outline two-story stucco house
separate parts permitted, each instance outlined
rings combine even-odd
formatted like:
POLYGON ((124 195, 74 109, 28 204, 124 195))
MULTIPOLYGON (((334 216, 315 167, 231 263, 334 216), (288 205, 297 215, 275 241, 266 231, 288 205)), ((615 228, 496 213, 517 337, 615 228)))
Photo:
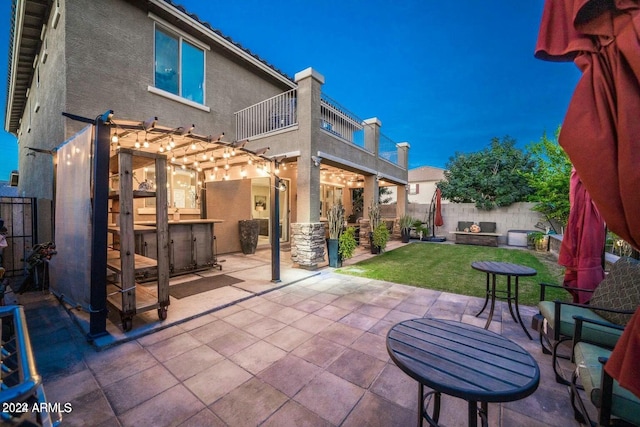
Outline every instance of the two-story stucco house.
MULTIPOLYGON (((376 201, 379 185, 396 186, 398 194, 398 211, 403 213, 406 201, 408 143, 397 144, 381 133, 381 122, 376 118, 360 118, 322 92, 325 77, 311 67, 289 77, 170 0, 13 0, 13 8, 5 130, 17 135, 19 147, 20 194, 42 200, 54 200, 55 150, 86 124, 68 118, 68 114, 92 118, 112 109, 116 118, 141 123, 140 131, 119 140, 123 147, 137 149, 144 136, 142 122, 154 116, 159 124, 205 135, 218 135, 223 142, 235 142, 250 150, 269 148, 265 155, 279 160, 280 170, 270 170, 286 183, 280 195, 280 219, 271 218, 270 181, 255 165, 232 163, 209 155, 195 162, 196 151, 165 152, 167 141, 157 143, 146 149, 165 153, 170 166, 168 196, 169 214, 178 210, 183 218, 216 218, 223 221, 215 227, 219 253, 239 251, 238 220, 256 218, 262 220, 261 237, 267 244, 272 229, 268 223, 278 220, 281 241, 290 243, 293 260, 302 266, 314 268, 325 251, 314 234, 320 233, 327 210, 341 199, 350 214, 352 188, 364 188, 365 207, 376 201), (206 193, 206 207, 202 203, 201 191, 206 193)), ((153 207, 136 200, 136 219, 153 213, 153 207)))

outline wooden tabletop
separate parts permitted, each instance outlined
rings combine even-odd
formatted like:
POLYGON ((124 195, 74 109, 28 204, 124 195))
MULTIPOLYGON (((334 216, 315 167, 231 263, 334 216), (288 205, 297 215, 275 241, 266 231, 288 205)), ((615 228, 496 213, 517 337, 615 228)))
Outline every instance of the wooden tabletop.
POLYGON ((535 269, 525 266, 506 262, 486 261, 478 261, 471 264, 472 268, 481 271, 492 274, 512 276, 533 276, 538 273, 535 269))
POLYGON ((389 332, 386 339, 388 353, 397 366, 410 376, 426 386, 443 393, 469 401, 486 402, 507 402, 521 399, 533 393, 538 387, 540 374, 538 365, 530 354, 512 341, 496 333, 471 325, 449 320, 424 318, 404 321, 393 326, 389 332))

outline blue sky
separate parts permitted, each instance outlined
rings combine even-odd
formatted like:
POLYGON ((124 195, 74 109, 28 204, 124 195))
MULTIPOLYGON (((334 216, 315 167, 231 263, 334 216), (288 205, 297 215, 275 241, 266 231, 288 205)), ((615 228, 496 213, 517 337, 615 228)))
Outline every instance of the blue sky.
MULTIPOLYGON (((580 73, 572 63, 553 63, 537 60, 533 56, 543 4, 542 0, 520 2, 511 0, 438 2, 419 0, 396 1, 392 0, 300 0, 213 2, 193 0, 173 0, 290 76, 310 66, 325 76, 324 92, 363 119, 377 116, 382 122, 382 133, 397 142, 410 142, 410 167, 425 165, 443 167, 455 152, 473 152, 485 148, 493 137, 512 136, 521 147, 540 139, 545 130, 551 136, 562 120, 580 73)), ((0 5, 0 69, 6 77, 10 2, 4 0, 0 5)), ((0 180, 15 166, 15 154, 0 157, 0 180)), ((0 148, 2 153, 16 151, 15 141, 0 135, 0 148)), ((6 79, 3 79, 0 95, 3 112, 6 99, 6 79)))

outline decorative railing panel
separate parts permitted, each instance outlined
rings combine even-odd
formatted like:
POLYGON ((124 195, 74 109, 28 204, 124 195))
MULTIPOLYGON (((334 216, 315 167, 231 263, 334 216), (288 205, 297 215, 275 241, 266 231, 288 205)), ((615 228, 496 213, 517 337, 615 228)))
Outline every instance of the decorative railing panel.
POLYGON ((296 89, 293 89, 246 108, 235 113, 236 131, 236 139, 240 141, 261 135, 285 129, 297 125, 297 104, 296 89))
POLYGON ((392 140, 388 137, 380 133, 379 144, 379 157, 387 160, 395 164, 398 164, 398 158, 397 143, 392 140))

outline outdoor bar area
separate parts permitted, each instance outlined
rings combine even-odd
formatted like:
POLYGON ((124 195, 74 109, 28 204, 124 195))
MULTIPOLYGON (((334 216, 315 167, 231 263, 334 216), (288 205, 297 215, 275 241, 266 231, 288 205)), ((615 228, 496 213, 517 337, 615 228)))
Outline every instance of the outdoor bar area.
MULTIPOLYGON (((118 312, 124 332, 132 329, 134 315, 156 309, 160 320, 166 319, 170 303, 169 292, 169 278, 201 270, 222 269, 217 258, 216 226, 226 221, 207 216, 207 197, 214 198, 215 186, 205 182, 205 172, 217 170, 217 161, 223 161, 224 181, 228 181, 232 169, 246 171, 248 165, 258 164, 262 174, 272 181, 278 180, 270 171, 272 160, 265 156, 266 148, 257 152, 246 149, 243 144, 222 141, 224 134, 215 137, 198 135, 193 132, 193 127, 168 127, 159 125, 156 118, 146 121, 116 120, 111 110, 94 120, 67 114, 70 119, 85 122, 89 125, 58 148, 55 153, 56 177, 55 228, 58 254, 56 262, 51 263, 51 290, 59 299, 73 307, 81 308, 90 314, 89 339, 105 334, 108 310, 118 312), (169 184, 172 174, 188 178, 186 186, 178 179, 169 184), (140 286, 150 281, 157 286, 140 286)), ((272 281, 279 279, 279 247, 275 243, 274 248, 278 255, 272 258, 272 281)), ((221 197, 216 196, 218 205, 226 203, 221 197)))

